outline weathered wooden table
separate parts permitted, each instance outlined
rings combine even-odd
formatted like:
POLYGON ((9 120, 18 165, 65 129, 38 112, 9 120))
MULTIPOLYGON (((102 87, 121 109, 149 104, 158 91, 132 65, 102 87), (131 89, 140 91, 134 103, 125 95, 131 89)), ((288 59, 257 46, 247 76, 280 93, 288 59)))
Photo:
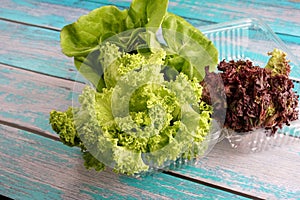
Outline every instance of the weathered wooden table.
MULTIPOLYGON (((123 8, 129 5, 131 1, 109 0, 1 0, 0 7, 0 162, 0 194, 15 199, 140 199, 245 199, 249 198, 278 199, 300 199, 300 143, 294 143, 270 150, 252 154, 241 154, 232 149, 226 140, 217 144, 211 153, 196 166, 190 166, 180 170, 165 172, 138 179, 114 174, 108 170, 100 173, 86 170, 83 165, 80 150, 76 148, 69 148, 57 141, 58 137, 51 129, 48 123, 49 112, 53 109, 64 110, 72 104, 72 90, 76 73, 72 60, 64 56, 61 52, 59 41, 60 28, 76 20, 80 15, 88 13, 92 9, 105 5, 110 4, 123 8)), ((285 1, 281 0, 267 1, 258 0, 244 1, 230 0, 226 1, 222 0, 218 1, 208 0, 196 1, 170 0, 169 11, 184 17, 195 26, 201 26, 244 18, 253 17, 262 18, 286 44, 293 53, 300 59, 300 2, 296 0, 285 1)))

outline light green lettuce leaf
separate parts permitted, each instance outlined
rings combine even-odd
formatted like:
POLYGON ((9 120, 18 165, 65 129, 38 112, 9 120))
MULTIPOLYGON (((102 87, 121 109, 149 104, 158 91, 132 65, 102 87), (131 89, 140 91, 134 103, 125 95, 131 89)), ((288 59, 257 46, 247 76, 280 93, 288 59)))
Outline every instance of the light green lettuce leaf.
POLYGON ((266 69, 270 69, 271 70, 273 75, 282 74, 288 76, 291 70, 289 63, 290 61, 285 57, 287 56, 286 53, 280 50, 275 48, 273 51, 268 53, 271 57, 270 57, 266 66, 265 67, 266 69))
MULTIPOLYGON (((162 63, 163 59, 161 55, 166 55, 158 52, 143 58, 139 58, 129 55, 124 54, 124 66, 129 66, 118 73, 118 80, 115 85, 109 88, 105 88, 100 92, 90 86, 86 86, 79 97, 80 106, 72 116, 66 118, 59 118, 65 120, 74 119, 72 124, 76 129, 76 134, 85 149, 89 153, 85 153, 85 164, 87 168, 93 168, 100 170, 107 166, 113 168, 115 172, 129 174, 129 175, 146 171, 151 168, 158 168, 183 157, 190 159, 197 157, 201 153, 202 143, 209 131, 212 109, 203 102, 199 102, 203 89, 196 78, 190 80, 184 73, 179 73, 174 80, 167 81, 164 76, 162 63), (135 63, 133 68, 130 63, 135 63)), ((62 125, 55 130, 59 133, 63 131, 66 126, 62 125)), ((67 139, 69 137, 68 132, 63 132, 67 139)), ((108 59, 107 63, 112 63, 108 59)))
POLYGON ((61 43, 62 50, 64 54, 71 57, 86 56, 93 51, 98 50, 98 45, 102 43, 106 39, 111 36, 119 33, 126 30, 126 20, 128 16, 128 10, 120 10, 114 6, 103 6, 92 11, 86 15, 81 16, 77 21, 64 27, 63 28, 60 35, 61 43))
POLYGON ((74 113, 76 113, 78 109, 76 108, 69 107, 65 112, 57 111, 54 110, 50 112, 49 122, 51 125, 53 130, 58 133, 62 142, 67 145, 73 147, 73 146, 77 146, 82 147, 82 143, 78 135, 74 121, 73 117, 74 113))
POLYGON ((103 75, 103 67, 98 58, 100 55, 100 45, 110 38, 115 43, 125 51, 134 50, 138 49, 140 45, 147 46, 148 35, 145 27, 151 27, 150 31, 156 31, 161 24, 168 5, 168 0, 133 0, 129 9, 121 10, 114 6, 104 6, 96 9, 87 14, 82 16, 74 23, 64 26, 61 32, 60 37, 62 52, 69 57, 74 57, 74 64, 78 71, 100 91, 105 85, 102 75, 103 75))
POLYGON ((206 66, 210 66, 209 67, 212 72, 216 68, 218 61, 218 52, 213 43, 199 30, 190 24, 182 18, 176 15, 171 13, 167 13, 164 18, 162 25, 162 33, 165 40, 167 44, 166 48, 168 52, 167 60, 167 64, 170 65, 180 72, 187 74, 190 78, 197 77, 200 82, 205 76, 205 72, 204 70, 206 66))
POLYGON ((147 65, 142 67, 139 71, 132 71, 124 76, 123 75, 114 88, 114 90, 112 100, 113 106, 114 104, 113 111, 113 115, 116 117, 121 117, 128 116, 129 114, 129 104, 131 97, 135 91, 144 85, 148 84, 152 84, 152 83, 160 85, 164 82, 163 74, 160 73, 161 68, 160 65, 147 65))
POLYGON ((130 28, 145 27, 156 28, 160 27, 161 24, 165 14, 167 11, 168 4, 168 0, 133 0, 128 11, 128 15, 130 18, 131 26, 128 24, 130 24, 128 21, 127 26, 130 28))
MULTIPOLYGON (((144 65, 151 64, 155 64, 159 65, 157 69, 159 72, 160 68, 160 67, 164 62, 165 57, 166 53, 161 49, 160 49, 149 55, 135 54, 124 53, 120 55, 115 53, 114 55, 116 56, 113 62, 112 62, 108 65, 105 66, 104 76, 105 84, 106 82, 106 87, 110 88, 115 86, 123 75, 127 74, 128 72, 133 73, 131 76, 133 75, 134 77, 134 70, 138 70, 139 69, 144 65)), ((128 77, 126 78, 130 79, 133 77, 128 77)), ((119 83, 120 86, 123 83, 119 83)))
POLYGON ((116 164, 114 167, 114 171, 118 173, 124 173, 122 174, 132 175, 143 172, 147 171, 149 168, 149 166, 144 163, 141 152, 131 151, 127 151, 129 150, 124 147, 116 146, 115 150, 114 148, 114 152, 113 159, 115 160, 116 164))
POLYGON ((89 112, 89 120, 79 126, 81 127, 80 131, 83 142, 94 157, 100 160, 100 162, 113 167, 115 171, 129 174, 141 172, 153 166, 162 166, 169 161, 174 161, 184 155, 188 158, 193 158, 198 155, 193 142, 195 141, 200 145, 208 132, 210 124, 210 114, 201 115, 200 108, 196 111, 190 104, 196 105, 199 100, 196 95, 191 94, 201 94, 201 86, 192 83, 185 74, 180 74, 175 81, 168 82, 164 81, 158 65, 145 65, 138 71, 133 71, 122 76, 120 80, 120 88, 118 83, 115 88, 98 93, 91 88, 87 88, 80 100, 82 106, 81 110, 89 112), (138 99, 141 99, 142 103, 136 108, 130 109, 138 99), (119 98, 128 95, 123 103, 119 98), (113 126, 106 126, 108 121, 112 121, 113 126), (114 91, 121 95, 119 96, 113 96, 114 91), (128 107, 124 106, 125 102, 129 103, 128 107), (154 80, 157 84, 152 84, 154 80), (115 97, 118 101, 114 102, 115 97), (144 87, 135 87, 141 85, 144 87), (179 114, 175 112, 179 110, 179 114), (122 155, 128 157, 117 156, 122 155), (131 85, 128 83, 135 83, 131 85))

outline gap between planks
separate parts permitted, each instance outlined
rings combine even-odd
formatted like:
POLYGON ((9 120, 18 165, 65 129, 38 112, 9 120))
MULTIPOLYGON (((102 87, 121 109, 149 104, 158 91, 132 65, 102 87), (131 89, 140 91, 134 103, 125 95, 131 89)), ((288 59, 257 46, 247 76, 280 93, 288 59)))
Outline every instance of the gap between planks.
MULTIPOLYGON (((23 130, 28 131, 41 136, 46 137, 53 140, 59 141, 59 137, 48 132, 41 129, 36 128, 28 128, 28 127, 17 124, 16 123, 3 120, 0 119, 0 124, 2 124, 17 128, 23 130)), ((202 181, 197 179, 194 179, 188 176, 182 175, 172 171, 166 171, 163 173, 166 173, 173 176, 177 176, 183 179, 196 182, 200 184, 208 185, 212 187, 228 191, 229 192, 250 198, 259 199, 261 198, 254 197, 250 195, 242 193, 214 184, 207 183, 206 181, 202 181)), ((17 23, 25 25, 37 27, 51 30, 56 31, 60 31, 60 29, 45 26, 41 26, 32 24, 24 23, 12 20, 5 20, 13 23, 17 23)), ((20 68, 2 63, 5 65, 20 69, 20 68)), ((60 77, 52 76, 53 77, 61 79, 65 79, 65 78, 60 77)), ((40 74, 43 74, 34 71, 30 71, 40 74)), ((67 80, 71 81, 73 80, 66 79, 67 80)), ((50 75, 46 74, 44 74, 48 76, 50 75)), ((25 71, 29 71, 31 70, 27 70, 25 71)))
MULTIPOLYGON (((55 134, 49 132, 37 127, 33 126, 27 126, 27 124, 20 124, 9 119, 0 117, 0 124, 10 127, 29 132, 33 134, 37 135, 56 141, 60 141, 59 136, 55 134)), ((221 185, 209 183, 204 180, 196 179, 194 179, 190 177, 185 175, 181 175, 175 172, 171 171, 161 171, 164 173, 185 180, 190 181, 217 189, 241 196, 249 198, 249 197, 253 199, 255 197, 248 194, 237 191, 225 187, 219 186, 221 185)), ((3 64, 3 65, 23 71, 30 71, 31 73, 42 74, 37 72, 24 69, 21 69, 17 67, 5 64, 3 64)), ((53 77, 59 79, 63 79, 65 78, 57 77, 53 77)), ((46 74, 42 75, 48 76, 50 76, 46 74)), ((75 82, 71 80, 67 81, 73 82, 75 82)))
POLYGON ((264 198, 263 198, 242 192, 218 185, 211 183, 207 182, 206 180, 202 180, 198 178, 197 179, 183 174, 177 173, 176 171, 168 170, 164 170, 163 173, 179 178, 193 182, 200 184, 217 189, 224 191, 241 196, 251 199, 258 200, 264 200, 264 198))
POLYGON ((13 23, 29 26, 39 28, 50 30, 59 32, 62 30, 59 28, 50 26, 40 25, 30 23, 19 21, 14 20, 1 17, 0 16, 0 20, 12 23, 13 23))
MULTIPOLYGON (((41 136, 59 142, 60 140, 58 135, 51 133, 40 128, 33 126, 27 126, 27 123, 23 124, 15 122, 15 121, 0 117, 0 124, 10 127, 29 132, 33 134, 41 136)), ((250 196, 252 199, 255 197, 248 194, 237 191, 225 187, 219 186, 221 185, 209 183, 203 180, 193 180, 193 178, 189 177, 189 176, 176 174, 176 172, 168 171, 162 171, 162 173, 188 181, 207 186, 220 190, 221 190, 237 195, 249 198, 250 196)), ((26 71, 37 74, 41 74, 37 72, 25 69, 21 69, 17 67, 5 64, 3 64, 3 65, 23 71, 28 72, 26 71)), ((57 77, 53 77, 59 79, 63 79, 65 78, 57 77)), ((43 74, 45 76, 49 76, 48 74, 43 74)), ((71 82, 75 82, 74 81, 66 79, 71 82)))
MULTIPOLYGON (((180 174, 175 171, 166 171, 162 172, 172 176, 175 176, 182 179, 194 182, 200 184, 204 185, 217 189, 223 190, 233 194, 238 194, 236 195, 242 196, 253 199, 262 199, 260 198, 255 196, 255 197, 251 195, 244 192, 241 192, 237 190, 230 189, 229 187, 225 187, 219 184, 211 183, 208 181, 204 179, 198 177, 197 179, 192 177, 188 175, 180 174)), ((27 127, 26 124, 17 124, 17 123, 7 119, 1 119, 0 117, 0 124, 1 124, 12 127, 22 130, 30 132, 34 134, 38 135, 57 141, 59 141, 59 137, 56 135, 39 128, 35 127, 27 127)), ((21 69, 17 67, 11 66, 6 64, 6 66, 7 66, 20 70, 33 72, 31 73, 42 74, 37 72, 24 69, 21 69)), ((58 77, 54 77, 58 79, 62 79, 64 78, 58 77)), ((74 81, 67 79, 68 81, 73 82, 75 82, 74 81)))
MULTIPOLYGON (((53 134, 40 128, 33 126, 27 126, 27 124, 20 124, 11 120, 4 118, 4 119, 0 117, 0 124, 2 124, 6 126, 29 132, 55 141, 60 141, 59 136, 55 134, 53 134)), ((179 178, 199 184, 201 184, 213 188, 221 190, 237 195, 253 199, 261 199, 245 193, 244 193, 224 187, 217 184, 209 183, 207 181, 199 179, 195 179, 186 175, 182 175, 177 173, 173 171, 162 171, 163 173, 179 178)), ((22 69, 17 68, 19 67, 10 66, 12 65, 3 64, 3 65, 24 71, 28 71, 32 72, 30 70, 22 69)), ((64 79, 60 77, 56 77, 54 78, 62 79, 64 79)), ((42 73, 34 72, 33 70, 33 73, 40 74, 42 73)), ((73 82, 75 82, 71 80, 67 81, 73 82)))
MULTIPOLYGON (((162 173, 178 178, 188 181, 189 181, 206 186, 223 191, 240 196, 252 199, 255 199, 260 200, 264 198, 262 198, 245 193, 225 187, 221 186, 217 184, 210 183, 205 180, 197 179, 191 177, 186 175, 180 174, 175 171, 167 170, 162 170, 162 173)), ((10 127, 29 132, 55 141, 60 141, 59 137, 41 129, 23 126, 10 121, 4 120, 0 118, 0 124, 10 127)))
MULTIPOLYGON (((1 17, 0 16, 0 20, 12 23, 23 25, 39 28, 40 28, 48 30, 57 31, 55 32, 59 32, 63 29, 57 27, 41 25, 31 23, 20 21, 9 19, 1 17)), ((184 19, 189 20, 199 21, 204 22, 208 24, 218 24, 218 22, 211 21, 207 20, 200 19, 187 17, 184 17, 184 19)), ((282 33, 278 32, 274 32, 279 38, 283 37, 292 37, 290 38, 298 37, 297 35, 282 33)), ((66 25, 68 25, 67 23, 66 25)))
POLYGON ((5 63, 0 61, 0 65, 2 65, 16 69, 23 71, 24 71, 37 74, 42 75, 49 77, 55 78, 63 80, 70 81, 72 83, 76 83, 74 82, 78 83, 85 84, 84 82, 77 80, 75 80, 61 76, 57 75, 58 76, 50 74, 41 72, 40 71, 32 70, 31 70, 27 68, 22 68, 15 65, 5 63))
MULTIPOLYGON (((55 134, 51 133, 40 128, 35 126, 27 126, 27 123, 23 124, 15 122, 15 121, 0 117, 0 124, 1 124, 12 127, 22 130, 30 132, 56 141, 60 141, 59 136, 55 134)), ((33 73, 39 75, 41 75, 54 78, 57 79, 68 81, 73 84, 76 82, 78 83, 82 83, 83 82, 76 81, 62 77, 50 75, 48 74, 35 71, 27 69, 21 68, 8 64, 0 62, 0 65, 7 66, 7 67, 15 69, 21 71, 33 73)))
POLYGON ((30 132, 34 134, 42 136, 56 141, 60 141, 59 137, 58 136, 43 130, 36 127, 28 127, 24 125, 18 124, 14 122, 6 120, 0 118, 0 124, 11 127, 25 131, 30 132))

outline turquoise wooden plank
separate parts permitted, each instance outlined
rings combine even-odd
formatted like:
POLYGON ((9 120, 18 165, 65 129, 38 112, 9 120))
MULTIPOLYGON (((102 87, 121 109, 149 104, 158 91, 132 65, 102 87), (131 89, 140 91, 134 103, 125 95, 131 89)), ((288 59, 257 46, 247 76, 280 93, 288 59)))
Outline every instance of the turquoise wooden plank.
POLYGON ((258 153, 248 154, 236 152, 234 149, 231 149, 227 141, 223 141, 217 145, 207 157, 203 159, 195 166, 190 166, 177 171, 180 175, 184 174, 188 177, 192 178, 213 184, 217 184, 223 187, 230 188, 245 193, 254 194, 259 197, 265 199, 292 199, 296 200, 300 199, 300 175, 299 171, 300 167, 300 140, 295 140, 286 145, 258 153))
POLYGON ((72 105, 72 96, 78 94, 73 92, 74 82, 72 81, 61 79, 40 74, 0 64, 0 100, 1 104, 0 111, 0 120, 17 124, 20 126, 28 127, 37 131, 48 133, 52 131, 48 121, 49 113, 52 109, 64 110, 72 105))
MULTIPOLYGON (((59 32, 57 31, 24 25, 0 20, 0 34, 1 44, 3 47, 0 52, 0 63, 2 63, 37 72, 73 80, 76 79, 77 72, 73 64, 73 59, 68 57, 61 53, 59 32)), ((300 40, 289 40, 288 47, 298 58, 300 61, 300 43, 290 43, 300 40)))
MULTIPOLYGON (((0 108, 0 120, 11 123, 15 123, 41 134, 50 134, 55 135, 48 123, 48 118, 50 110, 54 109, 63 110, 72 105, 72 91, 74 82, 53 77, 49 77, 40 74, 3 65, 0 65, 0 100, 3 104, 0 108)), ((226 171, 231 164, 237 171, 241 170, 239 164, 234 162, 234 152, 229 148, 221 147, 221 149, 209 155, 208 159, 217 165, 212 167, 204 165, 196 168, 188 168, 179 172, 188 175, 197 179, 201 179, 205 178, 205 182, 212 182, 216 185, 231 188, 233 183, 235 184, 234 190, 244 193, 255 193, 254 188, 249 192, 249 187, 245 184, 245 180, 249 181, 253 181, 257 183, 268 183, 271 188, 277 186, 270 180, 259 180, 261 176, 265 176, 264 173, 256 169, 256 178, 249 179, 247 174, 239 173, 235 173, 235 176, 230 176, 234 172, 226 174, 220 180, 221 174, 217 173, 226 171), (231 157, 231 160, 221 160, 222 156, 227 157, 231 157)), ((263 157, 258 158, 250 156, 250 160, 243 160, 245 166, 264 161, 263 157)), ((72 153, 74 149, 65 147, 64 154, 72 153)), ((13 146, 14 143, 2 145, 5 146, 13 146)), ((60 155, 62 162, 66 161, 62 155, 60 155)), ((46 145, 49 150, 53 145, 46 145)), ((286 177, 290 180, 293 180, 293 177, 286 177)), ((135 184, 134 179, 132 179, 131 184, 135 184)), ((282 166, 277 164, 277 167, 282 168, 282 166)), ((279 187, 283 192, 287 191, 279 187)), ((273 190, 265 190, 267 191, 274 192, 273 190)), ((285 154, 289 155, 289 150, 285 154)), ((292 162, 295 158, 288 161, 292 162)), ((149 184, 149 190, 152 188, 149 184)), ((45 157, 45 160, 50 159, 45 157)), ((282 178, 279 175, 278 179, 282 178)), ((235 159, 240 160, 240 158, 235 159)), ((271 177, 266 177, 268 179, 271 177)))
POLYGON ((117 175, 108 170, 100 173, 90 170, 86 170, 83 166, 79 149, 67 147, 58 142, 23 131, 6 126, 0 125, 0 189, 0 193, 11 198, 24 200, 29 199, 101 199, 105 198, 112 199, 195 199, 199 198, 204 199, 248 199, 240 196, 174 177, 162 173, 137 179, 130 177, 117 175))
MULTIPOLYGON (((298 3, 290 1, 288 4, 286 1, 270 1, 267 3, 264 1, 248 1, 226 0, 221 0, 217 1, 213 0, 206 0, 202 1, 192 0, 185 1, 179 0, 170 0, 169 7, 169 11, 184 17, 194 19, 200 19, 208 21, 214 23, 218 23, 237 19, 253 17, 260 18, 266 21, 270 26, 276 33, 290 34, 293 35, 300 36, 300 21, 298 20, 300 17, 300 9, 298 3)), ((129 6, 131 0, 105 0, 108 2, 120 6, 129 6)))
MULTIPOLYGON (((45 132, 49 134, 54 134, 48 123, 48 113, 53 109, 63 110, 72 105, 72 90, 74 82, 53 77, 49 77, 40 74, 3 65, 0 65, 0 100, 3 104, 0 108, 0 120, 8 122, 13 122, 38 132, 45 132)), ((249 194, 254 193, 259 186, 264 187, 264 195, 268 192, 272 193, 280 189, 281 193, 289 192, 288 188, 276 187, 275 183, 283 177, 287 177, 287 180, 295 181, 297 185, 294 174, 290 174, 287 170, 283 171, 288 174, 281 173, 276 179, 272 180, 270 175, 266 176, 264 171, 259 170, 265 165, 270 169, 264 157, 272 156, 272 152, 260 157, 248 156, 244 158, 235 154, 229 147, 218 146, 208 157, 209 162, 214 163, 214 166, 204 164, 195 168, 188 168, 178 172, 188 175, 193 178, 200 179, 205 179, 206 182, 211 182, 214 184, 231 188, 244 193, 248 192, 249 194), (244 162, 244 166, 252 165, 256 162, 255 175, 250 175, 242 169, 246 169, 238 163, 244 162), (253 183, 250 187, 248 182, 253 183), (257 185, 254 188, 253 184, 257 185)), ((284 164, 290 164, 295 161, 297 157, 288 158, 286 155, 296 155, 300 156, 300 151, 293 153, 293 149, 281 152, 276 158, 277 162, 273 170, 278 172, 277 168, 284 169, 284 164), (288 159, 283 162, 280 161, 281 156, 288 159)), ((72 152, 73 148, 66 148, 65 153, 68 151, 72 152)))
MULTIPOLYGON (((24 99, 24 97, 12 96, 11 94, 8 98, 10 101, 13 101, 15 103, 19 102, 20 100, 24 99)), ((27 102, 28 104, 29 100, 25 98, 25 100, 23 102, 25 102, 25 103, 27 102), (25 100, 27 100, 25 101, 25 100)), ((41 116, 41 118, 44 118, 44 116, 41 116)), ((243 180, 243 179, 238 179, 238 180, 243 180)), ((252 163, 250 162, 251 160, 250 160, 249 163, 252 163)), ((8 43, 5 43, 5 44, 8 44, 8 43)), ((39 118, 39 117, 36 117, 36 118, 39 118)), ((226 178, 226 176, 224 178, 226 178)), ((279 189, 281 189, 280 187, 279 189)), ((28 112, 27 112, 28 115, 28 112)), ((7 114, 8 115, 8 113, 7 114)), ((47 35, 47 34, 46 34, 47 35)), ((299 52, 299 51, 298 51, 299 52)), ((38 55, 38 54, 37 55, 38 55)), ((12 58, 13 59, 13 58, 12 58)), ((21 62, 20 62, 21 63, 21 62)), ((2 92, 1 92, 2 93, 2 92)), ((11 114, 11 113, 10 114, 11 114)), ((13 115, 13 114, 12 114, 13 115)), ((45 119, 46 119, 46 118, 45 119)), ((28 122, 29 123, 29 122, 28 122)), ((205 173, 204 174, 205 174, 205 173)), ((215 177, 214 177, 215 178, 215 177)), ((249 179, 248 179, 249 180, 249 179)), ((251 179, 252 180, 252 179, 251 179)))
MULTIPOLYGON (((77 1, 79 0, 65 1, 46 0, 37 2, 30 0, 19 1, 7 0, 3 0, 0 10, 1 14, 0 17, 4 19, 27 23, 38 26, 43 26, 52 29, 59 29, 68 24, 76 21, 79 16, 86 14, 90 11, 99 7, 107 5, 99 2, 77 1), (51 9, 48 8, 51 7, 51 9)), ((191 19, 187 19, 188 21, 196 26, 207 25, 212 23, 205 20, 191 19)), ((124 6, 119 6, 118 5, 119 9, 124 9, 128 7, 124 6)))
POLYGON ((59 32, 46 29, 43 29, 10 22, 2 21, 0 19, 0 35, 1 45, 0 58, 0 62, 14 66, 55 76, 59 76, 68 79, 75 79, 77 71, 73 65, 73 60, 67 57, 61 53, 60 44, 59 32))
POLYGON ((40 0, 39 1, 27 0, 2 0, 0 8, 0 17, 21 22, 28 23, 41 26, 46 26, 54 29, 61 28, 65 25, 74 21, 81 15, 86 14, 91 10, 106 4, 97 3, 97 4, 84 1, 72 0, 64 1, 48 0, 44 1, 40 0))
MULTIPOLYGON (((242 18, 253 17, 257 17, 263 19, 270 25, 273 30, 279 34, 288 34, 300 36, 300 22, 296 19, 300 19, 300 9, 298 3, 290 1, 273 1, 267 2, 259 0, 242 2, 235 0, 224 0, 216 2, 212 0, 198 1, 193 0, 187 1, 171 0, 169 4, 169 11, 175 13, 188 19, 195 25, 199 25, 224 22, 242 18)), ((131 0, 117 0, 87 1, 72 0, 66 1, 44 0, 37 1, 27 0, 23 1, 19 0, 3 0, 2 4, 0 8, 1 13, 1 17, 18 21, 53 27, 61 27, 76 20, 81 15, 87 13, 88 10, 91 10, 101 6, 111 4, 116 5, 121 8, 127 8, 130 4, 131 0)))
MULTIPOLYGON (((96 8, 99 6, 107 5, 107 1, 105 5, 98 2, 85 2, 75 0, 69 1, 60 1, 58 2, 53 0, 33 1, 29 0, 23 1, 18 1, 4 0, 1 8, 2 10, 1 15, 6 18, 12 20, 33 24, 37 26, 44 26, 48 28, 58 30, 65 25, 73 22, 80 16, 87 13, 91 10, 96 8)), ((278 35, 283 41, 287 43, 290 49, 297 55, 299 55, 300 49, 299 45, 300 43, 300 37, 295 36, 288 34, 282 34, 278 33, 278 35)), ((187 18, 188 21, 197 27, 210 24, 216 22, 209 21, 205 19, 198 20, 187 18)), ((115 3, 122 9, 129 5, 130 1, 124 2, 115 1, 111 1, 111 3, 115 3)), ((196 3, 194 2, 187 1, 187 7, 196 3)), ((170 0, 170 9, 173 6, 174 2, 170 0)), ((278 23, 285 27, 281 29, 286 30, 286 24, 278 23)), ((291 26, 297 31, 297 24, 296 26, 291 26)), ((274 3, 274 7, 281 5, 274 3)), ((209 1, 205 1, 206 3, 209 4, 209 1)))

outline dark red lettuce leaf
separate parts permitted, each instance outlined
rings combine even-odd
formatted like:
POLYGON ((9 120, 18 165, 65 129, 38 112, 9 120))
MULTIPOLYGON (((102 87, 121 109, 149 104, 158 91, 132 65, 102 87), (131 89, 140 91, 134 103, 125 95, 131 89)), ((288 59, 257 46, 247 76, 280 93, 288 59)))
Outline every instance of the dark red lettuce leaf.
MULTIPOLYGON (((203 93, 203 100, 211 104, 214 102, 221 102, 226 98, 227 107, 224 125, 226 127, 234 130, 237 132, 247 132, 259 128, 264 128, 270 130, 272 135, 278 128, 282 128, 283 125, 289 125, 289 122, 298 119, 298 95, 293 91, 294 85, 287 75, 278 74, 276 75, 272 74, 271 70, 257 66, 253 66, 252 62, 248 60, 244 61, 242 60, 225 62, 227 61, 224 60, 219 63, 218 67, 219 73, 210 72, 206 71, 206 79, 200 83, 204 86, 203 93), (221 92, 216 89, 214 93, 206 91, 212 91, 212 88, 218 87, 218 84, 224 84, 223 88, 227 97, 222 97, 221 92), (217 81, 219 82, 214 81, 216 76, 221 76, 223 82, 217 81)), ((218 105, 214 105, 214 111, 217 113, 215 117, 220 118, 220 114, 221 106, 224 106, 224 103, 218 105)))

